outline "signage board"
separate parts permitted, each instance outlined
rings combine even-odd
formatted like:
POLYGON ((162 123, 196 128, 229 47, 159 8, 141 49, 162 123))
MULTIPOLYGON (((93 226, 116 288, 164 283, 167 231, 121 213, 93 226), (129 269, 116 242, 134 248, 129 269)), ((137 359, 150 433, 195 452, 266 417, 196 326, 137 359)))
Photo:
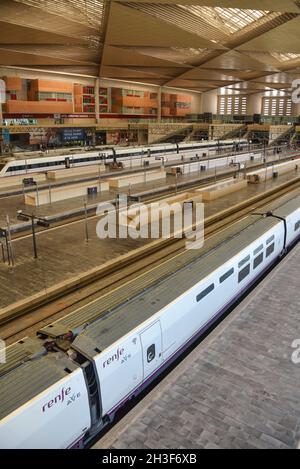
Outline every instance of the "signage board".
POLYGON ((85 133, 83 129, 77 128, 65 128, 67 129, 62 129, 62 140, 66 142, 67 141, 80 141, 85 140, 85 133))

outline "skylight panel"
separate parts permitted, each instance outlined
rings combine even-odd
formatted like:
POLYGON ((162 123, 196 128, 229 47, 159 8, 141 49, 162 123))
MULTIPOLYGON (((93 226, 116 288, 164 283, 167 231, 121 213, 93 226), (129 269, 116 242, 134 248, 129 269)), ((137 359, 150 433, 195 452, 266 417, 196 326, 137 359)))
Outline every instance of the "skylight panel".
POLYGON ((77 22, 84 22, 93 27, 99 28, 102 22, 104 4, 104 0, 29 0, 15 0, 18 2, 30 6, 42 9, 50 13, 64 17, 77 22))
POLYGON ((272 52, 271 55, 276 59, 281 62, 285 62, 295 60, 300 59, 300 54, 292 53, 282 53, 272 52))
POLYGON ((230 8, 197 6, 193 5, 178 5, 183 9, 201 18, 202 18, 213 26, 219 29, 225 28, 227 33, 232 34, 241 30, 261 19, 269 14, 269 11, 265 11, 245 9, 230 8))

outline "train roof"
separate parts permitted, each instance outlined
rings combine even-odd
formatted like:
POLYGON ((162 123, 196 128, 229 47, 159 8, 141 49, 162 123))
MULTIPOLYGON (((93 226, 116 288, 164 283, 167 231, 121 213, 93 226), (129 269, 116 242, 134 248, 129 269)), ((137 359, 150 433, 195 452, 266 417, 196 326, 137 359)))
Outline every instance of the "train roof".
MULTIPOLYGON (((259 218, 253 215, 234 225, 215 237, 207 240, 196 257, 195 251, 187 250, 180 256, 170 261, 167 265, 163 264, 155 269, 142 275, 136 279, 129 293, 127 285, 81 308, 55 323, 54 326, 65 332, 85 324, 89 323, 86 329, 73 341, 73 347, 91 357, 96 355, 95 348, 103 350, 109 346, 170 303, 195 284, 195 278, 199 281, 236 255, 268 230, 280 223, 278 219, 272 218, 259 218)), ((274 211, 278 215, 285 216, 300 207, 300 196, 297 196, 274 211)), ((47 327, 41 331, 49 332, 47 327)))
POLYGON ((285 217, 294 211, 295 211, 300 208, 300 196, 296 196, 287 203, 283 205, 282 205, 275 210, 274 209, 273 214, 278 216, 285 217))
MULTIPOLYGON (((149 288, 132 299, 115 308, 100 319, 87 327, 73 342, 73 347, 89 357, 97 356, 95 349, 103 351, 120 338, 125 335, 165 307, 215 270, 227 262, 268 230, 277 225, 279 221, 273 218, 258 220, 230 239, 222 243, 215 248, 197 257, 192 263, 169 275, 167 279, 160 281, 154 286, 149 288)), ((90 307, 94 309, 95 305, 85 307, 87 314, 90 307)))
POLYGON ((29 401, 36 396, 49 388, 65 377, 69 376, 69 372, 64 369, 67 368, 71 371, 74 371, 80 367, 73 363, 63 354, 58 352, 22 363, 12 371, 0 377, 0 420, 29 401))

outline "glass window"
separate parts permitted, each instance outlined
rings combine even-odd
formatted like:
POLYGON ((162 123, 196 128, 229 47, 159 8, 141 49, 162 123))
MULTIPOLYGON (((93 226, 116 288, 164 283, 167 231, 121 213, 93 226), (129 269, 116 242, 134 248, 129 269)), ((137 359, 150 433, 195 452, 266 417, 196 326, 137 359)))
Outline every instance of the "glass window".
POLYGON ((226 272, 226 273, 221 276, 219 280, 220 282, 221 283, 222 283, 231 276, 234 272, 234 268, 231 268, 231 269, 226 272))
POLYGON ((239 273, 238 280, 239 283, 245 279, 245 276, 246 278, 249 274, 250 272, 250 264, 247 265, 247 266, 242 269, 239 273))
POLYGON ((198 302, 206 296, 212 291, 214 290, 214 284, 212 284, 205 289, 199 294, 198 294, 196 298, 197 302, 198 302))
POLYGON ((261 251, 263 250, 263 244, 262 244, 254 250, 253 254, 256 255, 261 251))
POLYGON ((263 98, 262 101, 262 114, 266 116, 291 116, 292 107, 292 103, 291 98, 287 97, 274 97, 270 98, 263 98))
POLYGON ((268 240, 267 238, 266 244, 270 244, 275 238, 275 235, 271 236, 268 240))
POLYGON ((266 257, 270 256, 274 251, 275 249, 275 245, 274 243, 269 246, 268 247, 266 251, 266 257))
POLYGON ((246 263, 250 261, 250 255, 248 255, 248 256, 244 258, 244 259, 239 262, 238 266, 239 268, 241 267, 246 263))
POLYGON ((255 269, 263 262, 263 258, 264 256, 262 252, 260 255, 255 258, 253 264, 253 268, 255 269))
POLYGON ((294 230, 297 231, 300 227, 300 220, 296 222, 294 230))
POLYGON ((218 114, 225 115, 246 115, 247 111, 247 102, 248 98, 244 96, 238 95, 224 95, 223 97, 221 94, 218 98, 218 114))

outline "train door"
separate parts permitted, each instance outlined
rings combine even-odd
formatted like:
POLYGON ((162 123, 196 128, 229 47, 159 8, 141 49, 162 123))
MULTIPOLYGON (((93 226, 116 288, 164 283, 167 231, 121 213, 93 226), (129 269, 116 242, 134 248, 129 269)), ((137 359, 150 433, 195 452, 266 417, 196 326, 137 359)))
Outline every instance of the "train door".
POLYGON ((67 157, 65 159, 65 167, 66 169, 70 168, 71 164, 70 166, 70 159, 71 158, 67 157))
POLYGON ((142 347, 143 359, 143 381, 150 375, 161 365, 162 361, 162 334, 161 330, 160 321, 158 321, 151 326, 140 334, 141 343, 142 347))

